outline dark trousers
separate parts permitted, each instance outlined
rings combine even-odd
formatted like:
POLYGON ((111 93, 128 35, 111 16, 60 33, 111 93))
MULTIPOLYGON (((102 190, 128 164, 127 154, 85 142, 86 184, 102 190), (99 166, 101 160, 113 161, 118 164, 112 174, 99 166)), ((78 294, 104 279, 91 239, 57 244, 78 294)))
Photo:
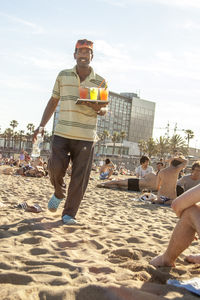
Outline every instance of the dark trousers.
POLYGON ((180 186, 178 185, 177 184, 176 189, 177 196, 179 196, 184 193, 184 189, 180 186))
POLYGON ((71 158, 72 168, 71 179, 69 184, 67 196, 62 215, 69 215, 75 217, 84 194, 87 187, 91 170, 93 158, 94 146, 93 142, 69 139, 54 135, 52 143, 52 148, 51 153, 48 164, 49 174, 51 182, 55 189, 55 196, 59 199, 65 198, 66 194, 66 185, 64 180, 69 163, 71 158))

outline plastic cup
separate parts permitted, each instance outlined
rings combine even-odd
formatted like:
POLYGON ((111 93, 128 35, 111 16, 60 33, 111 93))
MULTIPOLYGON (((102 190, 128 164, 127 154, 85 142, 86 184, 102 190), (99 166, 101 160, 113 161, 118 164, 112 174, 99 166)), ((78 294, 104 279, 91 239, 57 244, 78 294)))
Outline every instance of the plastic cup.
POLYGON ((100 100, 106 100, 107 102, 108 98, 108 92, 109 94, 108 89, 102 88, 100 90, 100 100))
POLYGON ((98 88, 93 87, 91 88, 90 89, 90 99, 93 100, 97 100, 98 96, 98 88))
POLYGON ((88 97, 88 88, 84 87, 79 87, 80 100, 81 99, 87 99, 88 97))

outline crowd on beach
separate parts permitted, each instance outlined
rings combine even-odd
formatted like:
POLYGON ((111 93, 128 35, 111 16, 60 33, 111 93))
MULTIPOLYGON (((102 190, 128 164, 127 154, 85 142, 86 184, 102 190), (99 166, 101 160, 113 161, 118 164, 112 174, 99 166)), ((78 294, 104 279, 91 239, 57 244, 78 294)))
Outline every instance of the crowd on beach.
MULTIPOLYGON (((200 207, 198 204, 200 201, 199 197, 200 189, 200 161, 195 161, 192 165, 190 174, 184 174, 184 170, 187 166, 187 159, 180 153, 166 161, 161 160, 157 162, 157 168, 156 173, 149 164, 150 160, 146 155, 140 158, 140 166, 136 168, 135 172, 136 178, 132 178, 121 180, 109 180, 113 169, 113 164, 106 159, 104 166, 101 171, 104 177, 100 179, 109 179, 101 184, 96 185, 102 188, 116 188, 133 191, 138 191, 142 192, 146 190, 156 192, 157 195, 150 193, 151 196, 141 197, 142 200, 149 200, 153 203, 170 206, 174 211, 179 219, 178 223, 175 227, 166 250, 164 253, 152 259, 150 263, 156 267, 164 267, 175 266, 176 260, 183 251, 188 248, 195 238, 196 240, 195 234, 200 234, 200 226, 199 222, 200 212, 200 207), (105 174, 107 174, 107 178, 105 178, 105 174)), ((190 255, 186 257, 186 260, 191 263, 200 263, 200 254, 195 255, 190 255)))
POLYGON ((16 175, 20 175, 30 177, 39 177, 48 176, 47 163, 42 157, 38 157, 33 159, 27 152, 22 149, 21 153, 17 159, 14 159, 12 156, 8 158, 9 157, 3 157, 1 154, 0 159, 0 165, 5 167, 2 172, 7 175, 12 175, 10 174, 16 175))
MULTIPOLYGON (((96 179, 100 182, 96 187, 105 188, 111 188, 123 190, 139 192, 141 195, 140 200, 147 201, 161 205, 171 206, 180 219, 173 232, 172 237, 165 253, 153 259, 151 262, 154 266, 174 266, 176 259, 183 250, 188 247, 194 238, 195 234, 198 229, 198 219, 200 212, 199 206, 195 205, 199 201, 200 181, 200 161, 193 162, 190 173, 186 172, 187 164, 187 160, 180 154, 166 160, 162 159, 158 160, 154 168, 150 165, 150 161, 149 157, 144 155, 140 159, 140 163, 133 173, 124 168, 123 164, 116 165, 107 157, 104 162, 100 160, 99 164, 93 162, 92 169, 96 175, 96 179), (121 177, 116 180, 113 176, 121 177), (125 174, 126 179, 122 179, 125 174)), ((4 174, 10 174, 27 176, 32 177, 40 177, 48 175, 47 163, 40 157, 33 159, 23 150, 18 159, 0 157, 0 165, 6 166, 4 174)), ((200 255, 195 256, 191 255, 187 257, 188 262, 200 263, 200 255)), ((70 163, 67 170, 67 175, 71 177, 72 167, 72 163, 70 163)), ((35 207, 27 206, 31 212, 39 212, 35 207)))

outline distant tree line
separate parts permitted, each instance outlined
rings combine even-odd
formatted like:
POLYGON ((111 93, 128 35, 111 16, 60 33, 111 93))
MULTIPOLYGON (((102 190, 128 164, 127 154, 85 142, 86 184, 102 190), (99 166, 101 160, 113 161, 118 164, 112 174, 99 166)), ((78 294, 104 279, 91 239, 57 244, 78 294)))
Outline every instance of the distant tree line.
POLYGON ((175 134, 171 137, 165 136, 161 136, 157 139, 155 141, 152 137, 147 140, 141 140, 138 142, 138 146, 140 150, 140 155, 146 154, 150 157, 154 156, 161 157, 165 157, 170 154, 171 155, 175 155, 177 151, 178 152, 182 152, 184 155, 188 155, 189 150, 189 146, 190 140, 194 138, 194 134, 193 131, 188 129, 189 130, 184 130, 185 136, 186 134, 185 138, 184 138, 178 134, 175 134))
MULTIPOLYGON (((194 138, 194 132, 190 129, 184 130, 185 138, 176 133, 171 137, 164 135, 155 140, 152 137, 147 140, 139 140, 138 145, 140 151, 140 155, 146 154, 150 157, 155 156, 160 157, 164 157, 170 154, 174 154, 177 152, 181 152, 185 155, 187 155, 189 151, 190 140, 194 138)), ((32 139, 35 128, 35 125, 31 123, 27 124, 26 129, 28 130, 21 130, 17 131, 16 129, 19 124, 17 120, 13 120, 9 123, 10 127, 6 128, 3 133, 0 132, 0 137, 4 139, 4 148, 11 148, 21 150, 24 143, 28 144, 28 148, 32 148, 32 139)), ((105 153, 106 142, 112 142, 112 154, 115 154, 116 144, 120 142, 119 153, 120 155, 123 154, 123 142, 126 137, 126 132, 124 131, 119 132, 115 131, 111 135, 108 130, 104 130, 104 131, 98 134, 97 150, 98 154, 101 146, 102 148, 102 152, 105 153)), ((44 130, 44 143, 51 143, 52 134, 44 130)))
POLYGON ((121 155, 123 150, 123 142, 126 136, 126 132, 124 131, 119 132, 115 131, 114 131, 112 135, 110 134, 108 130, 104 130, 103 132, 98 134, 97 151, 99 153, 101 145, 103 148, 102 152, 105 153, 106 141, 109 141, 113 143, 112 152, 113 155, 115 153, 116 145, 117 143, 121 143, 119 151, 120 156, 121 155))
MULTIPOLYGON (((7 128, 1 133, 0 131, 0 137, 4 139, 4 144, 3 148, 11 148, 20 150, 23 148, 22 146, 25 142, 27 146, 28 144, 28 148, 32 148, 32 139, 35 128, 35 125, 31 123, 27 124, 26 129, 27 127, 27 131, 25 133, 25 130, 21 130, 17 131, 16 128, 17 128, 19 124, 18 121, 14 120, 12 120, 9 125, 11 126, 7 128)), ((44 131, 44 143, 47 143, 51 141, 51 134, 46 131, 44 131)))

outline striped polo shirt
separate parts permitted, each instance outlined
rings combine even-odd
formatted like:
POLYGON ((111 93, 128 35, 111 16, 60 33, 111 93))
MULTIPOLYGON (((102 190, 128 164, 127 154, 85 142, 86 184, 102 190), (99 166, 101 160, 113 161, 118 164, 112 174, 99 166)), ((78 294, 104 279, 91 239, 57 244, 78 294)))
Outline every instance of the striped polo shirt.
MULTIPOLYGON (((60 109, 58 117, 58 122, 56 126, 54 134, 66 138, 78 140, 93 141, 97 140, 96 139, 97 119, 97 114, 92 108, 82 105, 74 104, 79 97, 79 93, 80 79, 76 71, 76 65, 74 68, 61 71, 58 75, 53 89, 52 97, 60 100, 60 109)), ((91 72, 87 78, 81 83, 82 86, 91 87, 98 87, 104 79, 100 76, 96 74, 91 67, 91 72)), ((102 87, 105 86, 105 80, 102 85, 102 87)))

